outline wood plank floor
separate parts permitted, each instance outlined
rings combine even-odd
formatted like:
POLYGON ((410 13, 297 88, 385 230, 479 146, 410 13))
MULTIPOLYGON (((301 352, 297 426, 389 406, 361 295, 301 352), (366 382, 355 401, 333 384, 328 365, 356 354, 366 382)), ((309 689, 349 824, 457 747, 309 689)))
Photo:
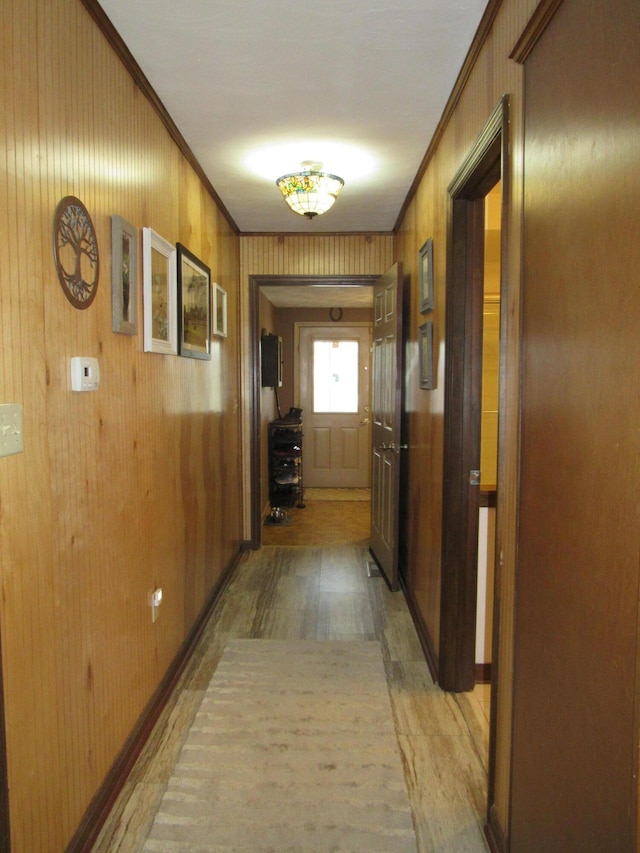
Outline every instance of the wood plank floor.
POLYGON ((128 853, 141 850, 165 786, 199 704, 229 638, 380 640, 382 649, 420 853, 474 853, 487 850, 482 831, 486 806, 487 779, 481 752, 474 741, 456 698, 439 690, 431 680, 403 595, 389 592, 383 579, 366 575, 368 511, 367 502, 343 502, 338 508, 332 501, 322 501, 323 507, 297 510, 290 527, 265 529, 266 538, 278 537, 276 544, 268 544, 246 556, 214 611, 196 651, 100 835, 93 853, 128 853), (350 544, 326 544, 337 539, 350 544), (291 544, 303 538, 304 544, 291 544))

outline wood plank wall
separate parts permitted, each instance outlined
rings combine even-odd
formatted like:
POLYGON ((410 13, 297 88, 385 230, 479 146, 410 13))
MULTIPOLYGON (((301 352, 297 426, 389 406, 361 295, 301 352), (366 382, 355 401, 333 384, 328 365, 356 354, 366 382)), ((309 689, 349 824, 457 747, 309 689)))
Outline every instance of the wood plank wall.
POLYGON ((405 379, 409 450, 408 517, 404 559, 412 592, 436 650, 439 642, 440 610, 443 440, 444 397, 445 323, 447 187, 503 94, 510 95, 511 164, 508 179, 508 227, 503 236, 505 243, 508 331, 504 360, 505 370, 500 428, 502 463, 498 475, 498 552, 503 552, 502 564, 497 566, 497 591, 501 622, 499 670, 500 694, 497 716, 495 806, 500 825, 506 832, 509 818, 512 665, 519 391, 520 222, 522 205, 523 89, 521 68, 508 56, 537 5, 537 0, 503 0, 487 39, 464 86, 439 143, 397 231, 397 258, 412 281, 410 319, 406 333, 407 369, 405 379), (417 283, 418 249, 428 237, 433 237, 435 278, 434 345, 436 391, 420 391, 418 382, 417 331, 425 317, 420 314, 417 283))
POLYGON ((25 453, 0 460, 1 631, 13 851, 59 851, 64 849, 122 745, 176 653, 215 582, 236 554, 242 538, 240 483, 234 466, 239 454, 238 406, 238 240, 159 120, 78 0, 7 0, 1 29, 0 172, 0 328, 2 349, 0 402, 20 402, 24 408, 25 453), (215 341, 211 362, 143 353, 141 312, 137 337, 111 332, 110 215, 119 214, 138 227, 151 226, 171 242, 181 241, 206 262, 229 296, 229 337, 215 341), (87 205, 97 229, 101 266, 98 294, 89 310, 76 311, 64 297, 51 260, 51 230, 55 206, 66 193, 76 195, 87 205), (69 360, 74 354, 99 358, 102 387, 95 393, 71 394, 68 378, 69 360), (146 597, 156 585, 165 591, 158 621, 153 625, 146 597))
MULTIPOLYGON (((328 275, 380 275, 394 263, 394 238, 392 234, 368 233, 364 234, 317 234, 309 235, 289 234, 249 234, 240 236, 240 279, 241 283, 240 327, 243 331, 242 342, 242 386, 243 410, 247 416, 243 425, 243 446, 249 448, 251 439, 251 434, 248 411, 250 405, 249 324, 249 280, 252 275, 295 276, 328 275)), ((248 453, 243 455, 243 485, 245 497, 244 531, 247 539, 251 538, 251 488, 248 453)))

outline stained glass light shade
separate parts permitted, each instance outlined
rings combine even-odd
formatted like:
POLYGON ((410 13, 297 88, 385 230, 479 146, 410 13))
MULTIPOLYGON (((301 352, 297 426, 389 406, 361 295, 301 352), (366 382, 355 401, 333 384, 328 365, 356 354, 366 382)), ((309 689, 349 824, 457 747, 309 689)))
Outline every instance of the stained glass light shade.
POLYGON ((310 219, 327 211, 334 203, 340 191, 344 185, 344 181, 339 177, 326 172, 311 170, 307 170, 285 175, 277 179, 276 183, 292 210, 310 219))

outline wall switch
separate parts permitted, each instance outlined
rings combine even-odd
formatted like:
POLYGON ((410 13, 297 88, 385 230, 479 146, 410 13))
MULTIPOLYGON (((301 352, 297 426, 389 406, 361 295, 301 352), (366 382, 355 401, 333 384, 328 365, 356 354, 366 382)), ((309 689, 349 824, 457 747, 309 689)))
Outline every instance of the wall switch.
POLYGON ((96 358, 82 357, 72 357, 70 364, 71 385, 72 391, 93 391, 99 389, 100 375, 98 362, 96 358))
POLYGON ((24 451, 23 430, 23 422, 22 405, 18 403, 8 403, 6 404, 0 404, 0 457, 16 454, 24 451))

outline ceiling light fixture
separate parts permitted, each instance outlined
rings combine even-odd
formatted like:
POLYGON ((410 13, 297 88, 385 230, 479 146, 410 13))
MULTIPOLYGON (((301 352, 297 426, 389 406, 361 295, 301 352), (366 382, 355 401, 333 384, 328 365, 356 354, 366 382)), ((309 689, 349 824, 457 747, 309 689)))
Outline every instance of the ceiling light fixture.
POLYGON ((343 179, 335 175, 321 171, 322 164, 304 160, 301 164, 301 171, 284 175, 276 180, 276 184, 281 191, 286 201, 292 210, 310 219, 327 211, 334 203, 340 191, 344 185, 343 179))

